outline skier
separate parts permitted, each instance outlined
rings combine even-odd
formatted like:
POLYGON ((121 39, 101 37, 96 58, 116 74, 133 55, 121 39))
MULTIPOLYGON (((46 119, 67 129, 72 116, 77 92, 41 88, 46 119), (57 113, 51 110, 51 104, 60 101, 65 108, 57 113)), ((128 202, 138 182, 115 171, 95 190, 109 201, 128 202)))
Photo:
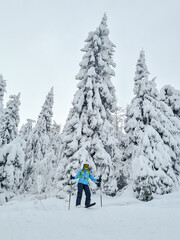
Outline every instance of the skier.
MULTIPOLYGON (((90 179, 95 182, 96 182, 98 187, 100 186, 101 179, 100 178, 98 179, 94 178, 92 174, 89 169, 89 164, 84 164, 82 169, 78 172, 76 176, 73 177, 71 174, 71 179, 78 179, 79 177, 78 185, 78 189, 76 203, 76 207, 79 207, 81 205, 82 193, 84 189, 86 197, 85 203, 85 207, 89 207, 91 204, 90 205, 91 199, 91 195, 90 190, 88 184, 89 186, 89 179, 90 179)), ((94 202, 93 206, 95 204, 94 202)))

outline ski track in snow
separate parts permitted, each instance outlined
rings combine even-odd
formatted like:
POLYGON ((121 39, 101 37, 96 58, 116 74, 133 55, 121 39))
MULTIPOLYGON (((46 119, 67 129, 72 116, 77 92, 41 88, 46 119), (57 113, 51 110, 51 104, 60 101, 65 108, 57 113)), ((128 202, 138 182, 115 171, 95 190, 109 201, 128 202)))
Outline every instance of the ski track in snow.
MULTIPOLYGON (((101 209, 99 195, 92 196, 92 202, 95 200, 97 204, 93 207, 88 209, 75 207, 75 196, 72 197, 71 208, 69 212, 68 207, 68 202, 54 198, 39 200, 28 198, 21 198, 11 201, 0 207, 0 240, 75 240, 84 239, 88 240, 92 239, 105 240, 160 240, 179 239, 180 233, 179 223, 180 215, 180 190, 171 194, 159 197, 150 202, 140 202, 134 198, 128 189, 122 194, 123 195, 112 198, 111 197, 103 196, 103 206, 101 209)), ((82 202, 84 204, 84 198, 82 202)))

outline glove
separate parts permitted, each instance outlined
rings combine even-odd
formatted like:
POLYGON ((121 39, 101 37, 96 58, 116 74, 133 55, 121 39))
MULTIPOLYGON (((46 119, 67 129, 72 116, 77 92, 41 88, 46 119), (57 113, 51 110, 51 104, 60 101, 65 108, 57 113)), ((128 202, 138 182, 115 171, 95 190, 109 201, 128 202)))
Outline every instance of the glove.
POLYGON ((100 176, 99 179, 97 180, 100 184, 102 180, 100 176))
POLYGON ((95 183, 97 184, 97 187, 100 187, 100 182, 95 183))
POLYGON ((71 175, 70 178, 71 180, 75 178, 71 175))

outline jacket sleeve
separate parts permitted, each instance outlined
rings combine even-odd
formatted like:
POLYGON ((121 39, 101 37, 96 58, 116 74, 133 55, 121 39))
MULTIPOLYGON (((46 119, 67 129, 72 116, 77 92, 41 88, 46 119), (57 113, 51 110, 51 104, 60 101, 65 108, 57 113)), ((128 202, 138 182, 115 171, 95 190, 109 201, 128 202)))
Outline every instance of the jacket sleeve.
POLYGON ((90 178, 92 181, 96 182, 99 181, 95 178, 94 177, 90 171, 90 178))
POLYGON ((74 178, 74 179, 78 179, 78 177, 79 177, 82 170, 80 170, 76 175, 74 178))

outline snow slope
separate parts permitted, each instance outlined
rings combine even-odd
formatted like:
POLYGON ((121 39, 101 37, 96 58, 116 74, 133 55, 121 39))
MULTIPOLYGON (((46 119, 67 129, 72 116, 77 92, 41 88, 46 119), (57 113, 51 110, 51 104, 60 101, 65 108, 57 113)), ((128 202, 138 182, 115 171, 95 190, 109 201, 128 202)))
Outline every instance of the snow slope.
POLYGON ((0 207, 0 240, 77 240, 84 239, 88 240, 92 239, 105 240, 160 240, 179 239, 180 235, 180 190, 168 195, 162 196, 150 202, 141 202, 135 199, 128 188, 124 193, 117 197, 113 198, 103 196, 103 208, 100 207, 100 201, 98 195, 92 197, 93 201, 97 201, 97 205, 95 207, 88 209, 74 207, 75 201, 75 197, 72 198, 71 211, 68 210, 68 202, 54 198, 39 200, 31 198, 20 198, 7 203, 0 207))

